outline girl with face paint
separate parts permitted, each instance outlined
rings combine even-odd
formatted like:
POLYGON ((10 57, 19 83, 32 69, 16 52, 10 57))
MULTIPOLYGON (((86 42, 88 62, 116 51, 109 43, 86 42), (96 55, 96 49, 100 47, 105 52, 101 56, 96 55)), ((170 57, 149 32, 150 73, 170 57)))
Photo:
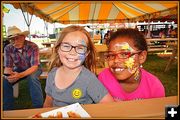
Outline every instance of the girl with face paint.
POLYGON ((56 44, 51 58, 49 71, 45 89, 46 94, 46 98, 44 103, 44 107, 59 106, 63 106, 75 103, 77 102, 81 104, 102 103, 106 102, 110 102, 114 101, 112 97, 108 92, 107 90, 97 78, 95 74, 94 75, 95 69, 95 52, 94 47, 89 34, 83 27, 77 26, 69 26, 62 31, 59 39, 56 44))
POLYGON ((104 85, 109 91, 112 96, 113 96, 114 100, 119 101, 134 100, 151 98, 160 97, 164 97, 165 95, 165 91, 163 86, 161 82, 158 78, 142 68, 142 64, 145 62, 147 55, 147 44, 145 39, 143 35, 139 31, 134 29, 129 28, 127 29, 121 29, 111 35, 110 42, 108 49, 108 51, 105 55, 108 62, 109 68, 107 68, 99 74, 98 78, 104 85))

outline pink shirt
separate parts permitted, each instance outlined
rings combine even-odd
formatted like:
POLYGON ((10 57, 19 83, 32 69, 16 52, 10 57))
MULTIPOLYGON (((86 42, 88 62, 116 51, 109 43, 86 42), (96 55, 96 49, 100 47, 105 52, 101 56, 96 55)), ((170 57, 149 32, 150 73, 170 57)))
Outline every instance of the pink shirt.
POLYGON ((101 72, 98 77, 98 78, 104 85, 108 90, 109 92, 113 97, 116 100, 122 101, 131 100, 145 99, 150 98, 164 97, 165 95, 165 91, 163 86, 160 80, 156 77, 150 73, 143 69, 141 69, 141 81, 137 89, 134 91, 130 93, 125 92, 121 86, 116 78, 114 77, 109 68, 107 68, 101 72))

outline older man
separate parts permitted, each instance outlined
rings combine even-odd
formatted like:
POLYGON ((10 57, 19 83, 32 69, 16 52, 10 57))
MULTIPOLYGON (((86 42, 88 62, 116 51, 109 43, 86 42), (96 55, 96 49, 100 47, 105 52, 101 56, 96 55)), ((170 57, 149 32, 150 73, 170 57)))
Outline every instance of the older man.
POLYGON ((39 66, 40 62, 39 61, 39 49, 37 45, 35 43, 25 40, 26 37, 29 33, 29 31, 25 31, 23 32, 18 28, 15 26, 8 28, 8 38, 12 40, 11 41, 12 43, 8 45, 4 48, 4 68, 3 87, 3 110, 9 110, 14 109, 14 108, 13 85, 20 81, 21 80, 25 79, 27 80, 33 107, 38 108, 43 106, 43 95, 40 82, 38 78, 42 72, 42 71, 39 66))

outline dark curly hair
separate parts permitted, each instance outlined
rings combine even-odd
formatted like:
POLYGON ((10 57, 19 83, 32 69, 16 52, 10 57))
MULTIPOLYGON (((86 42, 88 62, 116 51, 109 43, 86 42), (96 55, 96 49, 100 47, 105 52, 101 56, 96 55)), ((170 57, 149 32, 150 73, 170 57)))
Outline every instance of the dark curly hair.
POLYGON ((141 32, 136 29, 128 28, 124 28, 120 29, 113 33, 112 34, 110 38, 110 42, 116 39, 117 38, 121 38, 126 37, 131 39, 129 40, 132 40, 134 44, 134 46, 140 50, 143 50, 141 51, 146 50, 147 52, 147 45, 146 40, 144 36, 141 32))

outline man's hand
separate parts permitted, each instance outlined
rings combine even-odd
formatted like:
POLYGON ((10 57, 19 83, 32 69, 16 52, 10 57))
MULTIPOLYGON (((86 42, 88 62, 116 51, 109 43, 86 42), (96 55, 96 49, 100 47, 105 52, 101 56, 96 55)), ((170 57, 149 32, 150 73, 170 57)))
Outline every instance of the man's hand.
POLYGON ((17 72, 12 72, 10 76, 6 77, 6 78, 10 83, 14 83, 15 82, 21 78, 22 78, 22 74, 17 72))

